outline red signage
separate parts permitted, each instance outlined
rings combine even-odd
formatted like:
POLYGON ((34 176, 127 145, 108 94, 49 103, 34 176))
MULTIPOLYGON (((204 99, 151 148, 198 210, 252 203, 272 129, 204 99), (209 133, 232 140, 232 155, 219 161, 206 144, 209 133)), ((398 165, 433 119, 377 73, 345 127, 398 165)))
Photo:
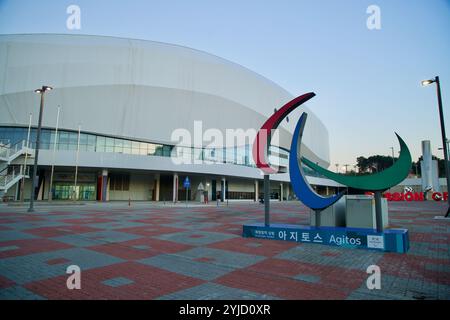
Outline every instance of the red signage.
MULTIPOLYGON (((383 196, 389 201, 405 201, 409 202, 414 201, 424 201, 424 193, 422 192, 407 192, 403 193, 397 192, 392 193, 386 192, 383 196)), ((432 195, 432 199, 436 201, 447 201, 448 197, 448 192, 433 192, 432 195)))

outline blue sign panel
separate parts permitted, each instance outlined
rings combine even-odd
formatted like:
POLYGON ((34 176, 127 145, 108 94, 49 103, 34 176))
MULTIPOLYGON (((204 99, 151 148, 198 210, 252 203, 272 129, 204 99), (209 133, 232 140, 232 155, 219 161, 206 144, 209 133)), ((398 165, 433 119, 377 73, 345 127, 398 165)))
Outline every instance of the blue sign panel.
POLYGON ((300 243, 311 243, 329 245, 350 248, 358 248, 401 253, 406 253, 409 249, 408 229, 389 229, 380 233, 375 230, 358 228, 320 227, 321 228, 306 226, 273 224, 268 227, 263 224, 243 225, 243 236, 267 239, 299 242, 300 243))
POLYGON ((190 181, 188 177, 186 175, 186 177, 183 184, 184 188, 190 188, 190 181))

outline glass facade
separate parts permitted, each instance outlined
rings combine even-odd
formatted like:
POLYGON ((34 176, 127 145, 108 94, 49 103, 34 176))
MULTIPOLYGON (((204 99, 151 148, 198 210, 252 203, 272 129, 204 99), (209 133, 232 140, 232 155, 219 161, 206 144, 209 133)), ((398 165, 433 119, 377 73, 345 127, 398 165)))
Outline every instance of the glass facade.
MULTIPOLYGON (((97 152, 118 153, 134 155, 149 156, 176 157, 184 160, 189 163, 223 163, 255 167, 252 155, 252 148, 248 145, 239 147, 225 148, 204 148, 184 147, 169 145, 152 143, 85 133, 80 133, 80 151, 91 152, 97 152)), ((0 127, 0 143, 9 144, 14 144, 27 139, 28 128, 20 127, 0 127)), ((56 145, 56 150, 69 150, 73 151, 77 150, 78 140, 78 131, 59 130, 56 145)), ((289 151, 275 146, 271 146, 269 152, 269 161, 273 164, 287 168, 289 151)), ((41 150, 52 150, 55 142, 55 130, 51 129, 42 129, 41 134, 41 150)), ((32 128, 30 134, 30 145, 33 146, 36 139, 36 128, 32 128)), ((304 166, 305 174, 317 176, 315 172, 304 166)))
POLYGON ((72 199, 83 200, 96 200, 96 189, 95 185, 79 185, 75 188, 74 184, 64 183, 55 183, 52 199, 57 200, 68 200, 72 199))

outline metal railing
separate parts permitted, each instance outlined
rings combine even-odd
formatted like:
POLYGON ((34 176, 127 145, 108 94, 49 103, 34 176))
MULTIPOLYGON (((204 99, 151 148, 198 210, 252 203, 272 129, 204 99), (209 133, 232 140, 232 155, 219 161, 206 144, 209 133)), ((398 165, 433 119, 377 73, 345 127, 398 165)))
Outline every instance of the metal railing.
POLYGON ((31 140, 28 145, 27 147, 27 141, 25 140, 21 140, 17 142, 11 145, 12 144, 5 144, 0 142, 0 158, 3 158, 7 160, 7 161, 11 160, 10 157, 18 153, 26 148, 31 150, 32 149, 32 145, 31 140))
POLYGON ((8 170, 4 170, 1 172, 8 171, 4 174, 0 175, 0 189, 7 189, 9 184, 15 180, 20 179, 24 177, 29 177, 29 167, 24 168, 24 167, 25 166, 22 165, 18 166, 11 166, 6 169, 8 170))

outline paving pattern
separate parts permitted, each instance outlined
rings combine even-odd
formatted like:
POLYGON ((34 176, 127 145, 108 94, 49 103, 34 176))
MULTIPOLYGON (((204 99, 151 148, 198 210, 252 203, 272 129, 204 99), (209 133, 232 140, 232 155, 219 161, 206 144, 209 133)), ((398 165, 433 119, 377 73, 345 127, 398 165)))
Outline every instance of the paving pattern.
MULTIPOLYGON (((428 201, 417 203, 390 203, 390 220, 393 227, 404 227, 410 230, 411 250, 406 254, 386 253, 309 244, 254 239, 241 237, 242 224, 263 221, 263 205, 252 203, 231 203, 227 206, 186 206, 157 205, 150 203, 133 203, 130 208, 127 203, 89 204, 78 206, 38 206, 34 214, 27 213, 25 208, 0 205, 0 299, 262 299, 450 299, 450 220, 434 219, 445 211, 445 204, 428 201), (369 290, 366 285, 367 267, 374 264, 381 268, 381 290, 369 290), (77 265, 81 270, 81 290, 68 290, 66 283, 69 276, 66 272, 69 265, 77 265)), ((308 209, 296 202, 272 203, 272 221, 278 223, 307 224, 309 219, 308 209)))

